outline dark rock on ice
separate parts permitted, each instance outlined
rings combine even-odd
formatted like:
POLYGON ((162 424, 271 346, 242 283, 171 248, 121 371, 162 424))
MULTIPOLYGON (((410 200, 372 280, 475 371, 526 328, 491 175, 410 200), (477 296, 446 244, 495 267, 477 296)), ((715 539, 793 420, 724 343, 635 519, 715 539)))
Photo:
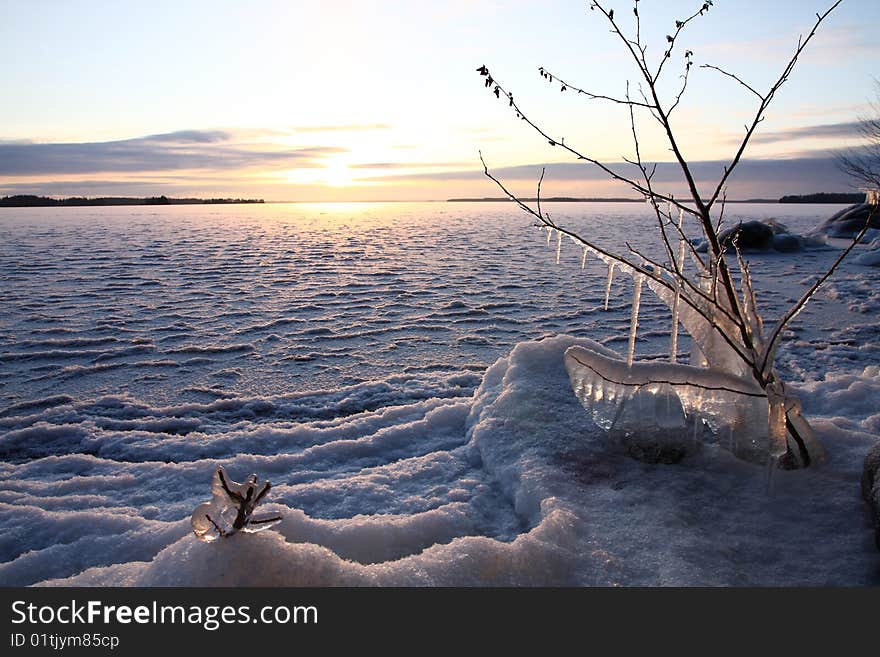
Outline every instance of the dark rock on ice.
POLYGON ((794 252, 802 250, 803 246, 802 240, 798 236, 788 233, 782 233, 774 235, 772 245, 775 250, 781 252, 794 252))
POLYGON ((724 230, 719 235, 719 241, 726 251, 736 242, 741 250, 769 250, 773 245, 774 230, 770 225, 761 221, 754 220, 745 222, 724 230))
MULTIPOLYGON (((735 244, 743 251, 775 251, 784 253, 801 251, 807 246, 813 246, 815 242, 790 232, 786 226, 775 219, 770 218, 765 220, 752 220, 739 223, 720 232, 718 237, 721 245, 725 251, 732 250, 735 244)), ((707 252, 709 243, 705 240, 700 240, 694 244, 698 252, 707 252)))
POLYGON ((812 231, 811 235, 835 238, 852 238, 863 228, 870 217, 870 227, 874 229, 880 229, 880 210, 868 203, 861 203, 847 207, 831 216, 812 231), (872 208, 875 210, 872 218, 871 216, 872 208))

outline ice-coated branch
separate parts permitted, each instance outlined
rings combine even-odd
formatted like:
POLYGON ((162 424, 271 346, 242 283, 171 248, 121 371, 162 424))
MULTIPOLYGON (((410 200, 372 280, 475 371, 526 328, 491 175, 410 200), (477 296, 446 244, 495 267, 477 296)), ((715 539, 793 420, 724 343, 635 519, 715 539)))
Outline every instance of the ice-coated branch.
MULTIPOLYGON (((490 172, 480 151, 480 159, 484 169, 484 174, 497 185, 507 198, 515 203, 524 211, 537 219, 541 225, 572 238, 575 242, 597 253, 604 260, 614 263, 630 276, 642 275, 654 281, 671 292, 675 291, 676 287, 671 281, 675 279, 675 274, 657 263, 656 267, 670 275, 671 280, 665 278, 654 269, 645 267, 589 241, 572 231, 556 224, 547 217, 543 216, 507 189, 505 185, 490 172)), ((727 344, 746 362, 752 365, 753 361, 750 350, 746 349, 735 338, 719 327, 718 333, 727 344)), ((682 302, 711 324, 713 320, 705 311, 703 306, 682 292, 680 296, 682 302)), ((716 311, 735 323, 738 319, 722 306, 718 305, 716 311)), ((704 292, 698 291, 699 295, 714 303, 704 292)), ((645 263, 649 261, 640 256, 645 263)))
POLYGON ((194 511, 191 518, 191 524, 195 535, 204 542, 211 542, 219 538, 225 538, 240 532, 254 533, 269 528, 282 520, 279 514, 254 514, 254 510, 270 491, 271 485, 267 480, 257 492, 257 475, 251 475, 241 484, 228 479, 223 468, 219 467, 215 472, 212 484, 212 500, 199 505, 194 511))
MULTIPOLYGON (((561 92, 570 89, 591 99, 605 100, 628 108, 635 155, 622 159, 640 173, 631 177, 555 138, 523 113, 511 94, 495 80, 484 65, 477 70, 485 79, 485 85, 500 99, 502 93, 515 114, 552 145, 562 147, 578 159, 596 165, 613 180, 624 183, 643 196, 654 212, 667 263, 663 264, 627 244, 627 248, 637 261, 599 246, 558 225, 542 212, 540 204, 541 173, 537 211, 519 199, 490 173, 481 153, 484 172, 513 202, 548 229, 548 245, 553 231, 557 237, 557 261, 563 234, 584 247, 583 266, 590 251, 609 265, 606 304, 615 268, 619 268, 635 281, 643 281, 673 310, 673 323, 679 319, 701 350, 706 364, 748 379, 774 401, 773 412, 786 423, 793 457, 805 466, 819 452, 808 425, 801 415, 796 400, 787 396, 772 367, 776 344, 785 324, 793 319, 854 246, 853 244, 782 319, 769 340, 765 339, 747 264, 734 241, 742 276, 738 290, 725 258, 726 244, 721 244, 719 234, 725 211, 727 184, 777 92, 790 77, 798 59, 823 22, 843 0, 836 0, 816 21, 808 35, 798 41, 797 47, 777 80, 764 95, 736 74, 711 64, 702 65, 733 80, 759 99, 759 104, 751 123, 745 126, 746 133, 709 197, 703 198, 669 117, 679 107, 687 89, 694 53, 685 49, 685 64, 680 86, 667 103, 661 100, 658 83, 684 29, 714 4, 707 0, 686 19, 675 21, 675 30, 666 35, 667 44, 658 63, 648 64, 647 47, 642 41, 639 0, 634 0, 635 38, 625 35, 613 9, 606 8, 601 0, 593 0, 589 8, 602 14, 630 55, 639 72, 638 91, 641 100, 632 99, 628 80, 625 98, 593 93, 571 85, 542 67, 539 71, 545 79, 561 84, 561 92), (685 202, 654 188, 656 165, 648 166, 643 162, 634 110, 646 109, 661 127, 687 188, 689 198, 685 202), (696 217, 709 247, 704 261, 683 230, 684 215, 696 217), (684 273, 684 255, 689 248, 697 271, 693 277, 684 273), (677 255, 670 238, 671 231, 678 231, 677 255), (678 225, 672 219, 672 207, 679 210, 678 225)), ((785 430, 776 424, 771 430, 776 450, 784 442, 785 430)), ((638 314, 634 315, 630 338, 630 364, 638 314)), ((675 350, 677 341, 674 337, 670 346, 675 350)))

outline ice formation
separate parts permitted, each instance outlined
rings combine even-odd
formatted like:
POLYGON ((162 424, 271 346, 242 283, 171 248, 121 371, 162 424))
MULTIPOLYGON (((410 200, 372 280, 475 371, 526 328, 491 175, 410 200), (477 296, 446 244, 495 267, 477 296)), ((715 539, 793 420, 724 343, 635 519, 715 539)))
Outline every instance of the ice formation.
POLYGON ((633 363, 637 333, 641 299, 642 288, 644 283, 644 276, 636 276, 634 280, 633 299, 632 303, 631 324, 627 355, 627 365, 631 366, 633 363))
POLYGON ((565 353, 564 361, 576 396, 590 413, 595 423, 607 431, 615 438, 658 444, 678 444, 687 449, 695 436, 709 442, 718 442, 741 458, 765 463, 769 449, 767 442, 768 413, 767 394, 755 382, 720 371, 687 365, 652 362, 628 364, 620 359, 613 358, 582 346, 572 346, 565 353))
POLYGON ((228 537, 240 531, 251 533, 259 532, 281 522, 281 516, 274 514, 253 514, 254 509, 265 497, 272 486, 267 480, 258 490, 256 474, 252 474, 241 484, 228 478, 223 468, 219 467, 215 472, 212 483, 212 500, 199 505, 194 511, 191 518, 192 530, 198 538, 205 542, 211 542, 220 537, 228 537))
MULTIPOLYGON (((632 278, 634 283, 628 348, 625 359, 618 360, 580 348, 564 359, 575 393, 597 424, 626 441, 640 441, 663 452, 662 442, 671 440, 677 452, 686 448, 675 443, 685 433, 721 444, 745 460, 768 463, 772 471, 786 454, 792 454, 790 465, 804 466, 824 458, 824 451, 800 411, 800 401, 789 394, 772 369, 781 328, 777 327, 768 340, 757 308, 748 266, 738 254, 741 273, 740 290, 742 298, 731 299, 719 287, 717 267, 710 267, 695 254, 696 280, 685 287, 684 262, 687 242, 680 238, 674 264, 668 271, 655 265, 651 271, 616 257, 597 251, 584 241, 584 267, 587 253, 592 252, 608 266, 604 306, 607 311, 616 267, 632 278), (669 364, 634 363, 642 287, 645 283, 673 311, 669 364), (676 363, 679 322, 693 339, 689 365, 676 363)), ((557 243, 557 263, 561 238, 557 243)))
POLYGON ((608 266, 608 270, 605 294, 604 306, 604 310, 608 311, 610 295, 613 283, 615 264, 616 263, 612 262, 608 266))
MULTIPOLYGON (((675 284, 675 291, 672 306, 671 304, 672 317, 672 321, 670 341, 670 362, 676 363, 677 359, 679 323, 679 311, 682 281, 676 277, 675 284)), ((678 250, 676 262, 676 271, 681 272, 684 265, 686 247, 686 243, 682 233, 684 213, 680 210, 679 214, 678 227, 679 233, 683 236, 679 238, 678 246, 678 250)))

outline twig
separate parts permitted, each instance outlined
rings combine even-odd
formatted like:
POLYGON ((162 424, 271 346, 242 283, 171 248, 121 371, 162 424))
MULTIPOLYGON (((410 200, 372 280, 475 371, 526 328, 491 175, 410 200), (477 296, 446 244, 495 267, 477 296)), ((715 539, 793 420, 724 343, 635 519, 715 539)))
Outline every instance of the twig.
POLYGON ((800 39, 797 48, 782 73, 777 80, 771 87, 767 94, 762 96, 758 94, 762 99, 757 111, 731 163, 726 169, 724 174, 706 206, 707 210, 712 208, 727 180, 739 162, 755 130, 763 119, 763 114, 778 91, 789 78, 801 54, 806 46, 816 34, 818 28, 831 12, 839 6, 842 0, 837 0, 831 7, 822 14, 817 14, 817 19, 810 32, 805 39, 800 39))
POLYGON ((733 79, 758 97, 762 101, 764 100, 764 96, 736 75, 725 70, 717 66, 709 64, 701 64, 700 68, 710 69, 715 70, 724 75, 733 79))

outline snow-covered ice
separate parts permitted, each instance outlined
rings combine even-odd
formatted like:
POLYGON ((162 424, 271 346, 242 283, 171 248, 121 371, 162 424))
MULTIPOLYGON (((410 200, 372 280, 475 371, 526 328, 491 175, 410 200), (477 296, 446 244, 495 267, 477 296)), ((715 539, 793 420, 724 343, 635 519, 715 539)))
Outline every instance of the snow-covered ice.
MULTIPOLYGON (((402 204, 350 206, 271 206, 5 210, 0 213, 0 455, 0 584, 246 585, 448 585, 880 584, 880 556, 858 487, 863 457, 880 436, 880 343, 876 270, 851 261, 790 328, 780 351, 779 370, 793 386, 830 456, 820 467, 779 473, 768 497, 765 468, 735 458, 719 446, 707 444, 674 465, 650 465, 625 457, 583 409, 571 388, 562 354, 575 344, 626 351, 634 286, 627 276, 616 276, 607 312, 603 310, 608 268, 573 245, 550 243, 512 208, 495 204, 402 204), (253 472, 274 484, 262 510, 282 515, 282 522, 267 531, 205 543, 192 534, 190 519, 220 466, 239 482, 253 472)), ((777 317, 836 254, 831 250, 749 258, 765 317, 777 317)), ((557 205, 553 217, 561 225, 586 226, 607 245, 648 236, 649 209, 639 204, 557 205)), ((638 359, 669 362, 670 309, 647 293, 642 299, 635 348, 638 359)), ((777 216, 801 234, 836 210, 833 206, 734 206, 744 220, 777 216)), ((690 339, 682 332, 679 348, 690 350, 690 339)))

